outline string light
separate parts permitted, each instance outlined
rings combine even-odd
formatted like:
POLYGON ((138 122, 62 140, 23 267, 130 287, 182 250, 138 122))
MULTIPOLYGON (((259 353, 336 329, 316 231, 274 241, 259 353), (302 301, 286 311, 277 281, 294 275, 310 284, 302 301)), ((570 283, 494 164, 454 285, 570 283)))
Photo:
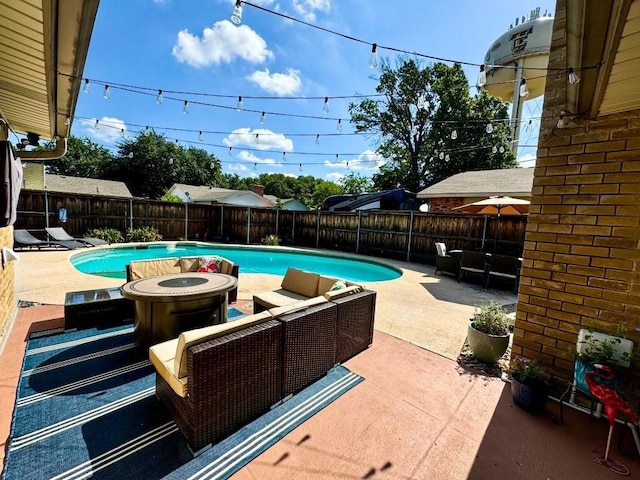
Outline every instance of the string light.
POLYGON ((163 100, 163 93, 161 89, 159 89, 158 92, 156 99, 156 104, 162 104, 163 100))
POLYGON ((255 172, 257 169, 257 163, 258 162, 254 163, 254 167, 253 168, 255 172))
POLYGON ((174 160, 171 156, 168 161, 169 165, 173 165, 174 161, 174 160))
POLYGON ((342 132, 342 123, 341 119, 338 119, 337 124, 337 130, 338 132, 342 132))
POLYGON ((231 21, 236 25, 240 25, 242 21, 242 1, 240 0, 236 0, 236 2, 233 11, 232 10, 231 21))
POLYGON ((521 97, 526 97, 529 95, 529 91, 528 91, 526 79, 522 78, 520 84, 520 88, 519 92, 521 97))
POLYGON ((130 159, 133 159, 134 158, 134 154, 132 150, 128 155, 129 160, 130 159))
POLYGON ((99 129, 99 120, 97 119, 95 120, 94 129, 97 130, 99 129))
POLYGON ((450 160, 450 155, 447 153, 445 156, 445 162, 449 162, 450 160))
POLYGON ((493 145, 492 149, 492 153, 495 154, 498 152, 497 146, 493 145))
POLYGON ((326 114, 330 113, 329 112, 329 98, 327 97, 325 97, 324 103, 322 111, 326 114))
POLYGON ((564 119, 564 115, 562 114, 560 114, 560 115, 557 122, 557 128, 563 128, 565 125, 564 119))
POLYGON ((105 99, 109 99, 110 97, 110 89, 109 85, 105 85, 103 94, 103 98, 105 99))
POLYGON ((198 139, 201 143, 203 140, 203 132, 201 131, 199 131, 198 139))
POLYGON ((490 134, 494 131, 493 126, 491 122, 489 122, 486 126, 486 133, 490 134))
POLYGON ((505 149, 503 145, 500 145, 498 149, 499 153, 501 153, 501 154, 505 152, 505 149))
POLYGON ((483 63, 480 67, 479 78, 478 76, 477 86, 481 88, 481 87, 485 87, 487 78, 486 77, 485 65, 483 63))
POLYGON ((286 160, 286 152, 283 151, 282 154, 282 161, 285 162, 286 160))
POLYGON ((84 93, 89 93, 90 89, 90 83, 89 79, 85 79, 84 82, 84 93))
POLYGON ((238 99, 236 109, 239 113, 240 112, 243 110, 243 103, 242 96, 238 96, 238 99))
POLYGON ((455 130, 453 130, 450 137, 451 137, 452 140, 456 140, 458 136, 457 131, 455 130))
POLYGON ((65 125, 68 126, 70 125, 71 121, 70 117, 68 115, 65 120, 65 125))
POLYGON ((444 159, 444 152, 440 152, 439 155, 439 159, 442 160, 444 159))
POLYGON ((258 144, 259 144, 259 133, 256 133, 255 136, 255 143, 258 144))
POLYGON ((372 46, 371 53, 369 61, 369 68, 374 70, 377 66, 377 44, 373 42, 372 46))
POLYGON ((319 145, 320 143, 320 135, 318 134, 317 133, 315 141, 316 145, 319 145))
POLYGON ((229 147, 228 151, 228 155, 231 156, 233 156, 232 151, 232 147, 229 147))
POLYGON ((187 100, 184 100, 183 109, 183 114, 189 114, 189 104, 187 100))
POLYGON ((569 67, 568 70, 568 75, 569 83, 573 85, 577 85, 580 81, 580 77, 578 73, 571 67, 569 67))
POLYGON ((179 146, 179 139, 175 139, 175 142, 176 146, 179 146))
POLYGON ((260 122, 261 125, 264 125, 265 123, 266 117, 266 113, 263 111, 261 115, 260 122))
POLYGON ((125 136, 125 131, 123 127, 120 132, 121 138, 124 138, 125 136))
POLYGON ((336 164, 337 163, 339 162, 339 154, 336 154, 335 157, 336 164))
POLYGON ((299 166, 299 171, 302 171, 302 163, 300 163, 299 166))

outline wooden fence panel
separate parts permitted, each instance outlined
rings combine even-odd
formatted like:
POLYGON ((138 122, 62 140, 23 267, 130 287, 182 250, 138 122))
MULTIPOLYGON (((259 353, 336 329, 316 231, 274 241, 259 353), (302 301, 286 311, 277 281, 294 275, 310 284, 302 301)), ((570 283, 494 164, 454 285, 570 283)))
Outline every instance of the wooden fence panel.
POLYGON ((324 248, 355 252, 357 244, 358 216, 350 212, 321 212, 320 217, 320 221, 319 248, 324 248))

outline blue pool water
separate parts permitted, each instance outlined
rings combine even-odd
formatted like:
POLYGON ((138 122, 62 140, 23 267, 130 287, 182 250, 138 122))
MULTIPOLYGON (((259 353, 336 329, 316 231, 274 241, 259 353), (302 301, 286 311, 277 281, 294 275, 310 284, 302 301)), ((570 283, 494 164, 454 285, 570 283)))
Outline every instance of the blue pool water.
POLYGON ((75 255, 71 259, 72 265, 80 272, 115 278, 126 278, 125 267, 131 260, 187 256, 197 256, 220 255, 239 265, 241 273, 262 273, 284 275, 289 266, 318 273, 324 275, 342 278, 356 282, 392 280, 401 276, 402 272, 398 269, 379 262, 354 259, 313 252, 294 251, 269 247, 239 247, 235 246, 187 243, 151 243, 137 246, 119 246, 89 250, 75 255))

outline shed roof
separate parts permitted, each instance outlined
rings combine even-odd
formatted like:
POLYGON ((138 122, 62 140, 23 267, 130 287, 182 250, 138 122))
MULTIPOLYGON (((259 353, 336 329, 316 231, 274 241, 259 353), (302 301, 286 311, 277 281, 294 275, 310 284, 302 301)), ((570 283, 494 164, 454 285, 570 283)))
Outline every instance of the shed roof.
POLYGON ((514 168, 512 169, 499 169, 463 172, 452 176, 423 190, 418 193, 418 198, 463 197, 480 197, 496 195, 502 195, 515 197, 530 196, 533 184, 534 168, 514 168))

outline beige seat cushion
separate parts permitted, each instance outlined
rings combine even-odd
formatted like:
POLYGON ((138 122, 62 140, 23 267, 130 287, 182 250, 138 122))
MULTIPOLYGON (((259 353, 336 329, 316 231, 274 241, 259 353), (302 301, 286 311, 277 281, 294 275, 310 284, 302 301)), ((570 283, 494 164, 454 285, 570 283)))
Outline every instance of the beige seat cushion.
POLYGON ((328 301, 335 299, 340 298, 360 292, 364 289, 359 285, 353 285, 351 286, 347 286, 347 288, 332 291, 328 291, 323 295, 328 301))
POLYGON ((181 272, 181 267, 177 258, 167 258, 165 259, 159 259, 135 261, 130 262, 131 279, 134 280, 147 277, 166 274, 179 273, 181 272))
POLYGON ((283 289, 308 297, 313 297, 317 295, 319 279, 321 275, 293 268, 289 268, 284 277, 281 285, 283 289))
POLYGON ((288 305, 277 307, 272 308, 268 310, 271 315, 275 318, 288 313, 292 313, 298 311, 317 305, 324 303, 327 303, 327 299, 322 296, 318 296, 302 301, 301 301, 288 305))
POLYGON ((287 291, 289 290, 280 289, 279 290, 262 292, 253 296, 253 300, 269 309, 270 308, 288 305, 308 299, 310 297, 287 291))
POLYGON ((259 324, 271 319, 272 316, 267 310, 260 313, 241 318, 237 320, 226 323, 210 326, 181 333, 176 341, 175 358, 175 362, 173 368, 179 379, 187 377, 187 349, 192 346, 220 337, 226 334, 238 331, 253 325, 259 324))
POLYGON ((187 394, 187 378, 180 379, 175 375, 174 362, 178 341, 178 339, 172 339, 159 344, 153 345, 149 350, 149 357, 157 372, 163 378, 164 378, 176 394, 184 398, 187 394))

